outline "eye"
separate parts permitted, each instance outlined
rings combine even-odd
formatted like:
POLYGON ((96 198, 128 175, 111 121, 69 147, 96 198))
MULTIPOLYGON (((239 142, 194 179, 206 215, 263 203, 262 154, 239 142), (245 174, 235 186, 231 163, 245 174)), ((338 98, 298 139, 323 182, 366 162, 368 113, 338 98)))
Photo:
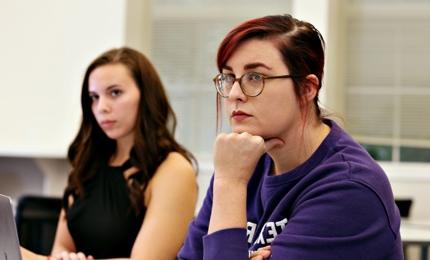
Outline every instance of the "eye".
POLYGON ((93 101, 95 101, 99 99, 99 96, 98 95, 93 93, 89 93, 89 98, 93 101))
POLYGON ((115 89, 111 91, 111 95, 114 97, 120 96, 122 93, 122 91, 118 89, 115 89))
POLYGON ((250 72, 246 74, 246 77, 245 77, 247 81, 261 82, 263 80, 264 76, 262 74, 255 72, 250 72))
POLYGON ((223 74, 220 74, 219 80, 224 83, 230 84, 230 83, 234 82, 235 78, 234 75, 230 74, 226 74, 222 73, 223 74))

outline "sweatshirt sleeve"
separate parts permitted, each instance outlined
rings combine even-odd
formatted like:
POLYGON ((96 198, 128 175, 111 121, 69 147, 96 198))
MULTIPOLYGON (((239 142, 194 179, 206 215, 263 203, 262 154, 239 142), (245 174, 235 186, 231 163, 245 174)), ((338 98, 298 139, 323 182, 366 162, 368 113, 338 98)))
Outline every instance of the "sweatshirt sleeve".
POLYGON ((390 212, 385 208, 379 195, 365 184, 352 181, 342 181, 312 188, 302 197, 298 199, 289 220, 284 229, 271 244, 272 254, 271 260, 306 259, 317 259, 321 260, 330 259, 389 259, 393 260, 403 259, 401 243, 399 232, 400 220, 395 216, 390 216, 390 212))
POLYGON ((246 229, 238 228, 232 228, 228 229, 220 230, 204 237, 203 239, 204 251, 204 260, 223 259, 230 259, 245 260, 249 259, 248 252, 248 247, 246 233, 246 229))

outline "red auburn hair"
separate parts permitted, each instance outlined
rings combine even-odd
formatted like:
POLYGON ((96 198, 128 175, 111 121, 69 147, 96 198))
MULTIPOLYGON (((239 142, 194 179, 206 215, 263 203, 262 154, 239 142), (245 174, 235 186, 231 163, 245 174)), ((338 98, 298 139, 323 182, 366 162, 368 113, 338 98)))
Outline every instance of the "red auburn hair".
MULTIPOLYGON (((284 63, 292 75, 300 75, 304 77, 293 78, 295 94, 298 98, 301 105, 304 105, 301 96, 304 81, 306 76, 313 73, 319 80, 318 92, 321 87, 324 68, 324 54, 325 42, 320 32, 310 23, 293 18, 291 15, 272 15, 246 21, 231 30, 222 41, 219 47, 217 55, 217 66, 220 73, 229 59, 238 47, 244 42, 251 39, 266 39, 272 41, 281 54, 284 63)), ((317 116, 321 118, 321 110, 318 104, 318 93, 314 99, 315 108, 317 116)), ((220 98, 217 94, 217 110, 220 111, 220 98)))

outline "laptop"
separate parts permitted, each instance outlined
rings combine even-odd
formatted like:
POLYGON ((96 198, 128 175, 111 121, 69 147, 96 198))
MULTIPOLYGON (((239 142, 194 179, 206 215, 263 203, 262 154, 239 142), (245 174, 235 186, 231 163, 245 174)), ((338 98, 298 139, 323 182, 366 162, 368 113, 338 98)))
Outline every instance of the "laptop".
POLYGON ((10 197, 8 197, 0 194, 0 260, 22 260, 20 249, 17 231, 13 213, 13 209, 10 197))

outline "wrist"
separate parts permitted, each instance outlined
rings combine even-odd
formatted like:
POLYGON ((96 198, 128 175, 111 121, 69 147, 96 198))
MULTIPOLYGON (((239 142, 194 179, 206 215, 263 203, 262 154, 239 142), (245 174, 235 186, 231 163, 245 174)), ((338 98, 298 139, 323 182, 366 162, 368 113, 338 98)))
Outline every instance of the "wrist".
POLYGON ((222 180, 222 181, 214 183, 213 192, 213 200, 212 209, 208 233, 209 234, 222 229, 231 228, 246 228, 246 209, 247 189, 247 185, 241 182, 234 183, 222 180))
POLYGON ((223 176, 217 176, 215 173, 214 180, 214 186, 221 187, 243 187, 247 187, 249 180, 250 179, 239 178, 235 178, 223 176))
POLYGON ((248 185, 246 181, 237 180, 219 179, 214 179, 213 188, 213 193, 223 197, 225 196, 230 197, 237 197, 246 196, 247 192, 247 189, 248 185))

